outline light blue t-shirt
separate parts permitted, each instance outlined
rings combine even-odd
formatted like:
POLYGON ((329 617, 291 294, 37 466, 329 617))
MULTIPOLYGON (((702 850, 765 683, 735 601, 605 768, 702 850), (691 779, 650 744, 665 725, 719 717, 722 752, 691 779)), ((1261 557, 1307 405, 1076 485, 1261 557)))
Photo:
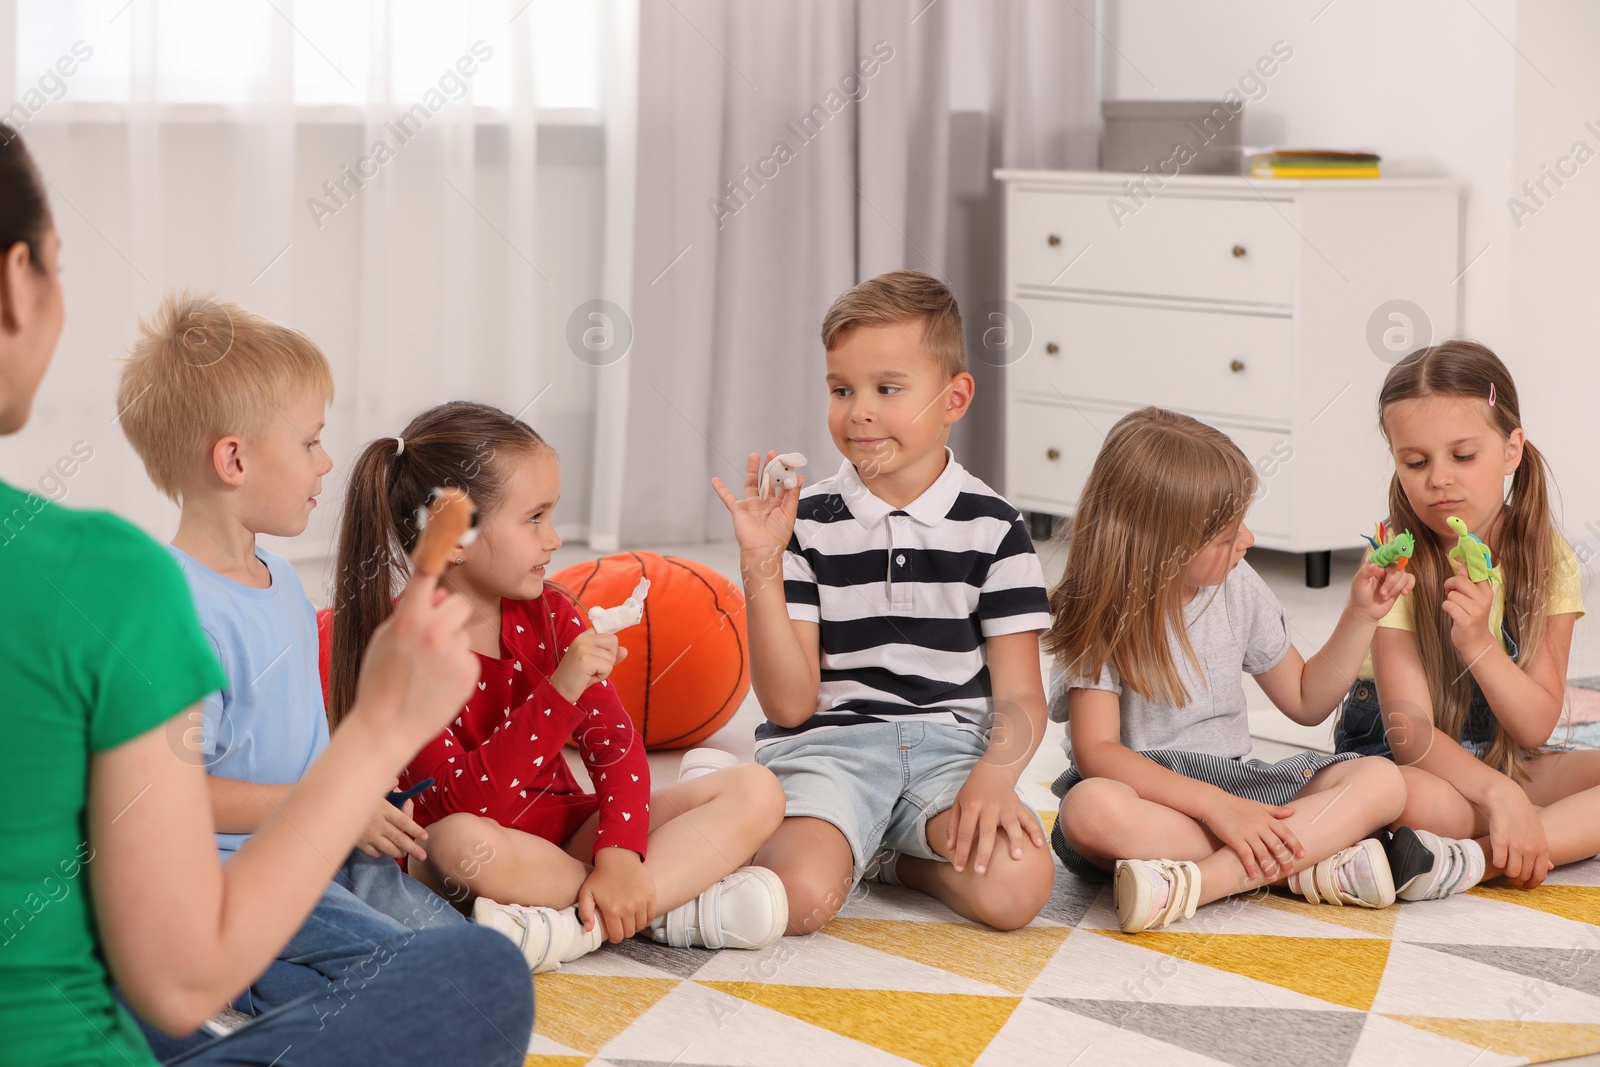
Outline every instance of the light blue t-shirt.
MULTIPOLYGON (((315 612, 294 569, 286 560, 257 546, 255 555, 270 569, 271 587, 261 590, 225 578, 181 550, 168 546, 187 579, 201 624, 227 674, 230 684, 202 701, 202 746, 209 774, 258 783, 285 784, 297 782, 328 743, 329 737, 318 664, 318 640, 315 612)), ((229 859, 250 835, 217 832, 216 838, 223 860, 229 859)))

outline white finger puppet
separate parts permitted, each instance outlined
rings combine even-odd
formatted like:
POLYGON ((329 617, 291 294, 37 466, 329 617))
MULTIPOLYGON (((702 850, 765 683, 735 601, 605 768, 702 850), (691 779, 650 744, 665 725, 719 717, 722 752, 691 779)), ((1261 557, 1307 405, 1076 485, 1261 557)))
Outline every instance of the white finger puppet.
POLYGON ((763 470, 759 486, 759 498, 766 499, 770 486, 778 490, 787 490, 796 488, 799 483, 799 469, 807 464, 806 458, 803 454, 797 452, 778 455, 767 464, 763 470))
POLYGON ((648 579, 642 578, 628 598, 620 605, 610 608, 593 608, 588 612, 591 625, 595 632, 605 634, 613 634, 642 621, 645 600, 651 583, 648 579))

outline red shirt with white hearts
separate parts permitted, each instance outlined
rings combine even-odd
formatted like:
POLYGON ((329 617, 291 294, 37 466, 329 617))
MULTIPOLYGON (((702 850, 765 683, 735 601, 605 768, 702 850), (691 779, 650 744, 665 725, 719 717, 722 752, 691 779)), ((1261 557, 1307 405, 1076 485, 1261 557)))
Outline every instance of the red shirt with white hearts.
POLYGON ((565 595, 547 587, 538 599, 501 601, 503 659, 479 655, 482 672, 475 693, 451 726, 420 750, 401 777, 401 789, 432 776, 437 784, 416 798, 413 818, 423 827, 454 812, 470 812, 562 844, 597 807, 601 815, 594 849, 618 845, 645 856, 649 822, 650 779, 645 747, 609 681, 595 683, 572 704, 548 680, 575 637, 587 628, 581 613, 565 595), (569 738, 576 744, 597 793, 583 790, 560 751, 569 738))

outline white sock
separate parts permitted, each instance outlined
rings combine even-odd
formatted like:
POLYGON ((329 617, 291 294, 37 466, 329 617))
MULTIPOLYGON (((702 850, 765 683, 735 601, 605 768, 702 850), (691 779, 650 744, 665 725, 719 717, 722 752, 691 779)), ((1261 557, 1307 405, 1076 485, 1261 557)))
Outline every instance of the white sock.
POLYGON ((1334 872, 1334 881, 1339 890, 1346 896, 1359 897, 1359 874, 1363 873, 1370 877, 1371 873, 1371 866, 1364 851, 1359 851, 1353 860, 1340 865, 1334 872), (1364 869, 1364 873, 1352 870, 1358 864, 1364 869))
POLYGON ((1153 914, 1159 914, 1167 904, 1171 896, 1172 888, 1170 880, 1155 872, 1152 879, 1155 884, 1153 895, 1154 906, 1152 910, 1153 914))
POLYGON ((1487 859, 1481 845, 1474 839, 1461 839, 1467 862, 1467 870, 1463 878, 1459 880, 1459 888, 1457 892, 1464 891, 1473 887, 1483 880, 1487 865, 1487 859))

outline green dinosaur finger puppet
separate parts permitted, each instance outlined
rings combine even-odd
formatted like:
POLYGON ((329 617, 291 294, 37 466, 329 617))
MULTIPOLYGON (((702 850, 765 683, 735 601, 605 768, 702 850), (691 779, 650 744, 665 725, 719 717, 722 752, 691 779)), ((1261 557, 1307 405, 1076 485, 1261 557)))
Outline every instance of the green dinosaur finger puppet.
POLYGON ((1457 545, 1449 551, 1447 558, 1460 559, 1470 580, 1476 583, 1495 578, 1490 550, 1482 540, 1470 532, 1463 520, 1455 516, 1449 516, 1446 521, 1449 527, 1458 534, 1457 545))
POLYGON ((1409 529, 1397 535, 1390 535, 1386 523, 1380 520, 1376 525, 1376 538, 1365 535, 1362 537, 1373 547, 1369 557, 1370 561, 1385 569, 1393 564, 1398 571, 1404 571, 1414 552, 1414 539, 1409 529))

